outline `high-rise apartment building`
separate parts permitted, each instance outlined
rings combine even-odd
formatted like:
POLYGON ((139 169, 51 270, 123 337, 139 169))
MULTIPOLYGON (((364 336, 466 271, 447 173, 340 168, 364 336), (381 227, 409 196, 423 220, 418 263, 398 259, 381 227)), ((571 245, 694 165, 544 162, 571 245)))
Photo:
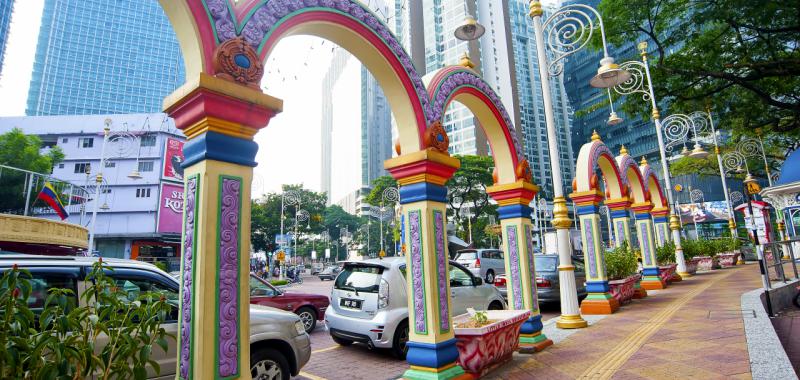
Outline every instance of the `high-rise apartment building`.
POLYGON ((7 0, 3 1, 0 1, 0 75, 2 75, 3 69, 3 65, 10 26, 15 0, 7 0))
POLYGON ((157 112, 161 110, 162 99, 183 82, 184 74, 182 56, 173 30, 158 1, 124 0, 45 0, 26 112, 29 115, 58 115, 157 112))
MULTIPOLYGON (((543 97, 536 42, 533 27, 533 22, 529 15, 529 2, 525 0, 509 0, 510 23, 513 37, 514 55, 521 118, 520 123, 524 141, 525 155, 529 162, 533 175, 534 182, 541 185, 541 194, 546 198, 552 198, 552 172, 550 158, 551 154, 548 144, 543 97)), ((553 103, 557 136, 558 140, 560 165, 565 189, 571 188, 571 181, 574 176, 576 153, 572 148, 571 126, 572 122, 571 110, 564 86, 564 76, 560 75, 544 78, 550 81, 551 98, 553 103)), ((552 12, 545 10, 545 18, 552 12)))

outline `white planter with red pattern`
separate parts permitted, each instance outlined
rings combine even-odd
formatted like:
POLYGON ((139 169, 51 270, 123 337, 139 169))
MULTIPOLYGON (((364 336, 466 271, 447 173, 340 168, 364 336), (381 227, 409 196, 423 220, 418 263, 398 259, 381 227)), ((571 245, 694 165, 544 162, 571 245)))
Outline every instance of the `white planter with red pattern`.
MULTIPOLYGON (((512 354, 519 346, 520 327, 530 316, 530 311, 522 310, 491 310, 486 312, 488 319, 498 321, 479 328, 454 328, 454 333, 457 340, 457 347, 459 351, 459 363, 464 370, 475 378, 481 377, 497 366, 511 359, 512 354)), ((453 318, 454 325, 471 319, 469 314, 463 314, 453 318)))

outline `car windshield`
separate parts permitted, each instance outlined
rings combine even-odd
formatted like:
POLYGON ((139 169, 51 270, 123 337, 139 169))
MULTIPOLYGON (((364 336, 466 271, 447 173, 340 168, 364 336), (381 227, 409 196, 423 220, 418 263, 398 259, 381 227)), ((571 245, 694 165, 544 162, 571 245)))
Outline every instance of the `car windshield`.
POLYGON ((540 256, 535 256, 535 268, 537 272, 555 272, 556 270, 557 262, 556 257, 540 256))
POLYGON ((347 265, 336 279, 334 286, 335 289, 346 290, 358 292, 373 293, 378 293, 381 276, 384 268, 376 266, 352 265, 347 265))
POLYGON ((456 259, 457 260, 475 260, 477 256, 476 257, 477 253, 476 251, 460 251, 462 252, 458 252, 456 259))

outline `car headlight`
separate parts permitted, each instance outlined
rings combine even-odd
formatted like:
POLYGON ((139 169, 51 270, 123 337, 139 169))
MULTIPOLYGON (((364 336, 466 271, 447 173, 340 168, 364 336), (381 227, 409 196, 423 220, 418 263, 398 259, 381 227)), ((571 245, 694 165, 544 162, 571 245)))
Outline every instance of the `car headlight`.
POLYGON ((303 323, 301 323, 303 322, 299 320, 295 322, 295 328, 298 335, 303 335, 301 334, 305 333, 305 328, 303 323))

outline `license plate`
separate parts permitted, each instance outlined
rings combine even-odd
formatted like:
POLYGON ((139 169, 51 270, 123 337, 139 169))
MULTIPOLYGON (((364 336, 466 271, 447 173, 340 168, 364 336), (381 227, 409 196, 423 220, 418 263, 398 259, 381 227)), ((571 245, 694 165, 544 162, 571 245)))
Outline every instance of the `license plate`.
POLYGON ((362 300, 351 299, 347 299, 343 298, 344 299, 340 299, 340 306, 350 308, 357 309, 361 309, 362 305, 362 300))

